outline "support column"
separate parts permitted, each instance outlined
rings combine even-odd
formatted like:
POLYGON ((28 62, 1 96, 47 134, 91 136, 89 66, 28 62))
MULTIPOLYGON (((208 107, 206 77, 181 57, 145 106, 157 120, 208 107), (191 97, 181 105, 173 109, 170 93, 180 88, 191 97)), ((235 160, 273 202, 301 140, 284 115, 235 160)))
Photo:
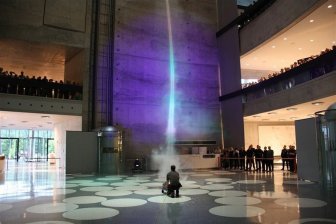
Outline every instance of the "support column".
MULTIPOLYGON (((224 95, 241 89, 241 84, 239 39, 238 28, 234 26, 217 38, 219 55, 220 75, 220 95, 224 95)), ((244 146, 244 134, 243 111, 242 99, 240 95, 232 98, 221 101, 222 134, 224 141, 224 147, 240 147, 244 146)), ((231 22, 238 16, 237 6, 235 0, 227 0, 223 1, 217 1, 218 7, 218 30, 231 22)))

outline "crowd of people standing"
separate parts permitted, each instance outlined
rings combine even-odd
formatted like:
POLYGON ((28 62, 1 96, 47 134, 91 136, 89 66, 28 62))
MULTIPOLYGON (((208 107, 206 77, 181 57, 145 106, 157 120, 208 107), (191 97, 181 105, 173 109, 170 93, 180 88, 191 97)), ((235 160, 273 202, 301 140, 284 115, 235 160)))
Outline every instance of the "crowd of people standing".
MULTIPOLYGON (((235 148, 231 147, 227 149, 222 150, 221 155, 221 166, 225 169, 238 169, 247 171, 268 172, 274 172, 274 152, 271 146, 266 147, 266 146, 262 149, 260 145, 257 145, 255 149, 251 144, 246 151, 243 147, 239 148, 235 148)), ((296 153, 295 146, 289 146, 288 150, 285 145, 282 151, 281 156, 283 164, 282 171, 285 167, 292 172, 296 172, 296 153)))
POLYGON ((0 93, 24 95, 46 97, 64 99, 82 100, 82 86, 77 83, 66 81, 65 84, 62 80, 58 81, 60 82, 49 79, 45 76, 43 78, 40 76, 38 77, 25 75, 23 71, 19 75, 14 72, 10 71, 11 72, 5 71, 0 66, 0 93))

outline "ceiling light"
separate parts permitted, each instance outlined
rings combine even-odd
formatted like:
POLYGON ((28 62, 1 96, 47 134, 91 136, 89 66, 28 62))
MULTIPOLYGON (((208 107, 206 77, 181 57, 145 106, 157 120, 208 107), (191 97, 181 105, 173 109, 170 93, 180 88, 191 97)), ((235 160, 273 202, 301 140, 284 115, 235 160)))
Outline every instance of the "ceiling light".
POLYGON ((9 124, 9 126, 14 126, 14 124, 9 124))
POLYGON ((262 119, 262 121, 268 121, 270 119, 262 119))
POLYGON ((29 121, 20 121, 23 123, 27 123, 29 121))
POLYGON ((302 50, 302 48, 298 48, 298 50, 302 50))
POLYGON ((251 117, 257 118, 260 117, 259 115, 255 115, 251 117))
POLYGON ((289 119, 293 119, 293 120, 298 118, 296 117, 292 117, 289 119))
POLYGON ((312 19, 308 21, 311 23, 313 23, 315 21, 312 19))
POLYGON ((315 115, 313 114, 309 114, 306 116, 311 117, 315 117, 315 115))
POLYGON ((328 9, 333 7, 331 6, 333 5, 328 5, 327 7, 328 9))
POLYGON ((285 41, 289 38, 286 37, 284 37, 283 40, 285 41))
POLYGON ((276 112, 268 112, 270 113, 266 113, 269 114, 276 114, 276 112))
POLYGON ((336 41, 331 42, 334 44, 336 44, 336 41))
POLYGON ((271 46, 273 49, 277 47, 274 45, 271 46))
POLYGON ((47 122, 47 124, 52 124, 52 122, 47 122))
POLYGON ((313 102, 312 105, 318 106, 319 105, 323 104, 325 102, 313 102))
POLYGON ((41 118, 50 118, 50 116, 46 115, 42 115, 41 118))
POLYGON ((8 126, 0 126, 4 128, 8 126))
POLYGON ((313 38, 312 40, 311 38, 310 42, 314 42, 313 38))
POLYGON ((279 119, 279 121, 285 121, 285 119, 279 119))
POLYGON ((290 111, 297 110, 297 108, 287 108, 286 110, 290 111))

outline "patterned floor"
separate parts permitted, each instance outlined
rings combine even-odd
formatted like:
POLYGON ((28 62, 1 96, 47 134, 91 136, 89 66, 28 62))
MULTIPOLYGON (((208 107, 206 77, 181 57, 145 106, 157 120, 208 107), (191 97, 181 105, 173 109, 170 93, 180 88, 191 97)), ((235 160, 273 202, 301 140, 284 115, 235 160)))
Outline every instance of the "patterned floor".
POLYGON ((336 223, 336 195, 334 191, 325 189, 317 183, 307 181, 297 180, 297 176, 286 171, 277 170, 272 173, 265 173, 217 170, 194 170, 186 172, 180 171, 182 187, 180 191, 181 197, 177 198, 169 198, 160 191, 164 178, 155 173, 128 174, 122 175, 78 175, 66 176, 63 171, 43 164, 31 163, 23 166, 12 167, 5 173, 0 175, 0 223, 42 223, 55 224, 78 223, 209 223, 310 223, 336 223))

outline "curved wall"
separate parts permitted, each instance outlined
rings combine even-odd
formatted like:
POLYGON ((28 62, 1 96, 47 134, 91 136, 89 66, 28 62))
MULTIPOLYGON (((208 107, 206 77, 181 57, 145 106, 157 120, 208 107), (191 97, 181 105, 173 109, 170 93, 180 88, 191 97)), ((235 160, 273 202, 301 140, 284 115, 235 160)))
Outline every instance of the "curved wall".
POLYGON ((241 56, 257 47, 264 42, 270 40, 274 36, 292 27, 296 22, 310 13, 315 9, 327 1, 325 0, 299 0, 301 1, 293 0, 277 0, 268 8, 240 30, 240 38, 241 56))

